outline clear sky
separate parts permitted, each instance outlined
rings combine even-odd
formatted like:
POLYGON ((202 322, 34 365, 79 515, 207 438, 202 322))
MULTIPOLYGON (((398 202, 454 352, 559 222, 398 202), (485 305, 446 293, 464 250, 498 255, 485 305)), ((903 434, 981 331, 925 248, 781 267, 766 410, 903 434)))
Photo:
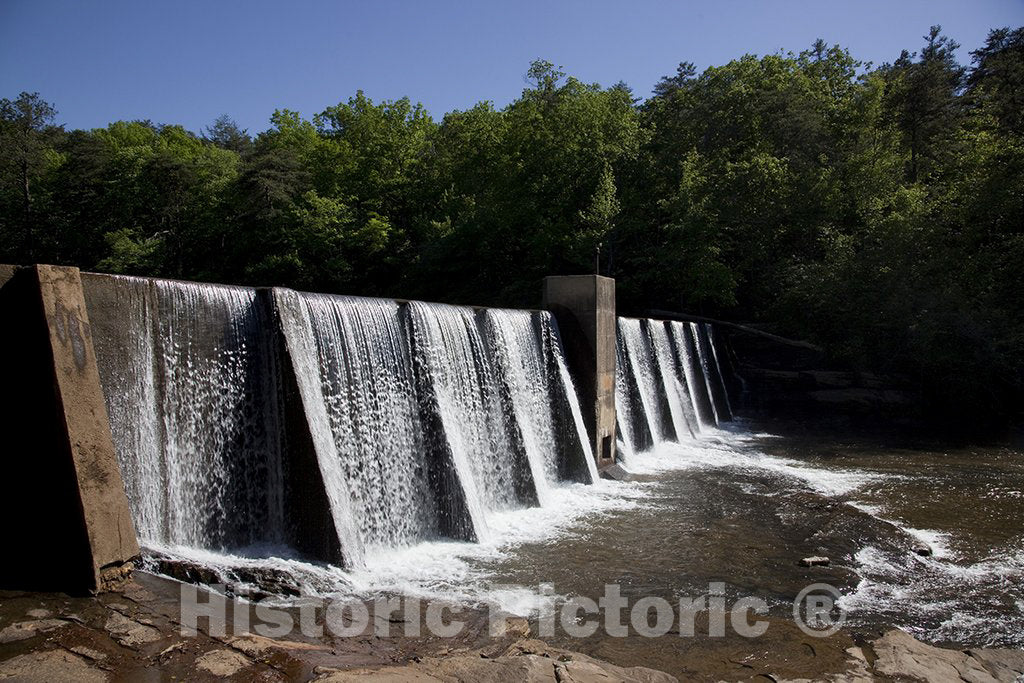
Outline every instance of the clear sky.
POLYGON ((849 48, 857 58, 878 63, 895 60, 902 48, 918 50, 930 25, 941 24, 945 32, 962 44, 961 62, 969 62, 968 52, 982 44, 991 27, 1024 25, 1024 0, 890 0, 886 1, 704 0, 685 2, 609 0, 521 0, 501 3, 482 0, 275 1, 179 0, 160 2, 141 0, 0 0, 0 97, 15 98, 20 91, 36 91, 59 108, 58 121, 72 128, 93 128, 120 119, 149 119, 159 123, 179 123, 197 132, 225 112, 253 133, 266 129, 274 108, 290 108, 309 116, 347 98, 360 88, 375 100, 407 97, 422 102, 435 117, 488 99, 500 108, 520 95, 530 60, 543 57, 584 81, 610 85, 623 80, 645 98, 661 76, 673 73, 679 61, 692 61, 701 69, 748 53, 763 54, 783 50, 801 51, 819 37, 849 48))

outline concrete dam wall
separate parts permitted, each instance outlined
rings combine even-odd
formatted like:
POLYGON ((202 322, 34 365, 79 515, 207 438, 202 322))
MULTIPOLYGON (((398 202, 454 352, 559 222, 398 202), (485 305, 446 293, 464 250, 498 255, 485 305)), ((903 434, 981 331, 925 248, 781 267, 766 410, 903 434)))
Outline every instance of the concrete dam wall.
MULTIPOLYGON (((0 317, 18 329, 31 330, 16 349, 7 333, 7 369, 38 394, 32 408, 50 420, 60 443, 44 444, 38 467, 70 472, 58 502, 69 507, 25 535, 46 538, 60 527, 68 542, 63 552, 92 560, 75 586, 98 591, 142 547, 172 553, 182 547, 258 557, 286 550, 299 558, 354 568, 375 552, 435 540, 487 540, 492 517, 510 509, 551 504, 566 483, 593 483, 602 469, 667 439, 685 439, 730 417, 709 326, 615 318, 613 281, 595 276, 547 278, 544 311, 487 309, 84 273, 72 268, 37 267, 0 270, 0 317), (73 386, 59 381, 62 352, 79 365, 73 386), (46 380, 47 365, 58 366, 57 383, 46 380), (47 289, 57 280, 68 284, 58 293, 47 289), (37 363, 14 363, 34 351, 37 363), (60 524, 68 519, 83 520, 82 528, 60 524), (73 318, 78 341, 67 333, 73 318)), ((49 474, 26 469, 7 479, 12 508, 32 504, 29 483, 42 484, 49 474)), ((8 392, 5 433, 37 434, 39 430, 8 392)), ((52 583, 64 589, 69 581, 52 576, 52 583)))

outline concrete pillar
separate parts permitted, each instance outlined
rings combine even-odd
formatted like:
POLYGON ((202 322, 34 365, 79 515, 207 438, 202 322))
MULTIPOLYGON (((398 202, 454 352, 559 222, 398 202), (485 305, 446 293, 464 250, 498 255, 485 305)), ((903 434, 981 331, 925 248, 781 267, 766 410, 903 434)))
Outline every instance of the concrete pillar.
POLYGON ((79 271, 75 268, 38 265, 16 270, 0 288, 0 320, 4 321, 0 335, 0 432, 5 440, 1 458, 4 470, 0 480, 0 519, 5 520, 5 560, 0 565, 0 584, 15 588, 75 592, 107 590, 127 574, 139 549, 110 432, 79 271))
POLYGON ((594 275, 546 277, 544 281, 543 307, 553 314, 558 324, 571 373, 578 392, 585 422, 599 470, 615 463, 616 441, 615 387, 616 363, 615 279, 594 275))

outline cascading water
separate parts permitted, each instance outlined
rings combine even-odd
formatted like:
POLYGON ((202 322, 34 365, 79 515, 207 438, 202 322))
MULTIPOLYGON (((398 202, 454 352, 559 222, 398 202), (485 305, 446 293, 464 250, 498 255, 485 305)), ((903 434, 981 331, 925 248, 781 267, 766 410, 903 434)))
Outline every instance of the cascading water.
POLYGON ((709 327, 689 323, 619 318, 618 360, 616 398, 621 448, 626 459, 637 452, 648 450, 665 441, 682 441, 698 436, 705 428, 718 426, 719 419, 732 419, 709 327))
POLYGON ((183 547, 256 556, 296 542, 297 534, 330 527, 335 551, 323 551, 355 568, 376 552, 438 539, 486 540, 492 513, 553 502, 555 488, 567 480, 593 482, 597 477, 593 455, 552 316, 539 312, 474 309, 442 305, 151 280, 97 276, 86 283, 98 305, 111 306, 126 324, 94 331, 116 448, 141 539, 147 547, 183 547), (307 499, 302 487, 321 480, 323 491, 307 499))
POLYGON ((340 467, 335 470, 338 481, 325 482, 328 488, 343 487, 347 490, 351 512, 363 548, 400 546, 442 536, 440 509, 430 480, 431 464, 427 461, 408 345, 397 302, 385 300, 306 294, 300 296, 313 329, 322 394, 340 467))
POLYGON ((672 321, 667 323, 670 336, 675 352, 676 361, 685 379, 698 424, 701 428, 717 426, 711 404, 711 399, 708 393, 703 369, 696 354, 696 347, 689 323, 672 321))
POLYGON ((515 422, 519 426, 524 448, 540 505, 550 502, 551 489, 558 479, 556 431, 550 401, 551 392, 547 366, 534 324, 533 314, 525 311, 490 311, 484 313, 484 324, 491 354, 508 390, 508 399, 514 413, 515 422))
POLYGON ((663 441, 658 382, 650 348, 639 320, 619 317, 618 324, 619 361, 624 367, 622 375, 626 381, 618 395, 622 399, 617 407, 617 412, 621 409, 629 418, 626 429, 631 430, 631 444, 634 449, 642 449, 648 439, 652 446, 663 441))
POLYGON ((710 323, 703 323, 704 339, 707 350, 708 362, 711 372, 711 379, 714 390, 715 400, 722 420, 730 421, 734 418, 718 355, 718 350, 714 340, 714 329, 710 323))
POLYGON ((688 326, 694 340, 694 346, 696 351, 696 355, 703 378, 704 386, 711 399, 709 403, 716 426, 721 422, 719 406, 715 400, 715 393, 713 387, 713 381, 711 365, 708 357, 707 346, 704 337, 706 333, 704 329, 696 322, 689 322, 688 326))
POLYGON ((100 371, 107 394, 113 436, 139 536, 144 542, 225 550, 282 541, 284 529, 282 467, 277 377, 273 350, 264 332, 270 322, 251 289, 190 283, 112 277, 115 304, 123 314, 117 337, 94 334, 100 371))
POLYGON ((651 320, 648 327, 651 338, 675 432, 678 440, 682 440, 687 436, 694 437, 700 430, 690 397, 686 380, 678 371, 678 365, 665 325, 651 320))

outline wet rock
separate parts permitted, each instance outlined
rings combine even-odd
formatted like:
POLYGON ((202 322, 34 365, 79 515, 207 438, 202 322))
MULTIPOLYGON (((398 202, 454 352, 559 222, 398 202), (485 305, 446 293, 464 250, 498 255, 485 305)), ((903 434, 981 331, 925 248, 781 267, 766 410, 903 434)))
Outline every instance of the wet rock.
POLYGON ((293 572, 289 572, 271 567, 211 567, 190 560, 152 552, 147 560, 151 567, 160 573, 190 583, 211 585, 216 584, 224 585, 226 594, 230 597, 241 595, 253 600, 257 600, 270 596, 300 596, 303 592, 302 577, 293 572))
POLYGON ((612 680, 627 683, 672 683, 678 680, 673 676, 643 667, 620 667, 575 653, 549 648, 541 643, 539 648, 521 648, 525 650, 543 650, 543 654, 525 652, 493 658, 484 658, 472 655, 454 657, 425 659, 420 662, 400 667, 342 670, 318 669, 316 681, 320 683, 351 683, 355 681, 384 680, 394 683, 432 683, 436 681, 455 682, 487 681, 498 683, 528 681, 539 683, 607 683, 612 680))
POLYGON ((873 666, 874 673, 897 680, 944 681, 969 681, 973 683, 1010 682, 1017 680, 1017 675, 998 678, 977 659, 964 652, 939 648, 918 641, 907 633, 893 629, 871 644, 876 656, 873 666))
POLYGON ((66 621, 58 619, 41 619, 39 620, 20 622, 14 623, 0 631, 0 644, 24 640, 35 636, 61 627, 67 625, 66 621))
POLYGON ((157 658, 161 659, 165 658, 174 653, 180 650, 183 650, 186 644, 184 640, 173 644, 167 647, 158 654, 157 658))
POLYGON ((92 661, 100 661, 108 657, 105 653, 83 645, 76 645, 68 648, 70 651, 92 661))
POLYGON ((923 544, 919 544, 912 547, 912 550, 916 555, 924 557, 929 557, 933 555, 933 551, 931 547, 927 545, 923 544))
POLYGON ((31 617, 33 619, 44 619, 51 616, 51 612, 45 609, 32 609, 27 612, 27 616, 31 617))
POLYGON ((222 649, 207 652, 196 659, 196 667, 215 676, 222 677, 233 676, 249 666, 250 662, 245 656, 232 650, 222 649))
POLYGON ((620 481, 631 481, 634 479, 633 475, 626 470, 619 464, 616 463, 602 469, 600 473, 600 477, 606 479, 620 481))
POLYGON ((854 646, 846 649, 846 653, 849 657, 847 662, 848 670, 842 673, 835 675, 829 679, 833 683, 873 683, 875 678, 870 671, 870 665, 864 652, 863 648, 854 646))
POLYGON ((505 628, 505 633, 525 638, 529 638, 531 634, 530 626, 527 619, 520 617, 511 617, 506 619, 505 628))
POLYGON ((248 634, 229 639, 228 643, 234 648, 252 657, 256 657, 271 649, 305 651, 328 650, 325 646, 295 641, 273 639, 253 634, 248 634))
POLYGON ((0 663, 0 679, 8 678, 28 683, 50 683, 54 681, 74 681, 78 683, 101 683, 109 680, 106 673, 94 667, 87 661, 78 655, 62 650, 46 650, 20 655, 0 663))
POLYGON ((828 557, 820 556, 811 556, 803 558, 799 561, 799 565, 804 567, 825 566, 830 566, 830 560, 828 557))
POLYGON ((112 612, 104 627, 110 636, 123 646, 133 648, 159 640, 162 636, 157 629, 137 622, 124 616, 118 612, 112 612))

